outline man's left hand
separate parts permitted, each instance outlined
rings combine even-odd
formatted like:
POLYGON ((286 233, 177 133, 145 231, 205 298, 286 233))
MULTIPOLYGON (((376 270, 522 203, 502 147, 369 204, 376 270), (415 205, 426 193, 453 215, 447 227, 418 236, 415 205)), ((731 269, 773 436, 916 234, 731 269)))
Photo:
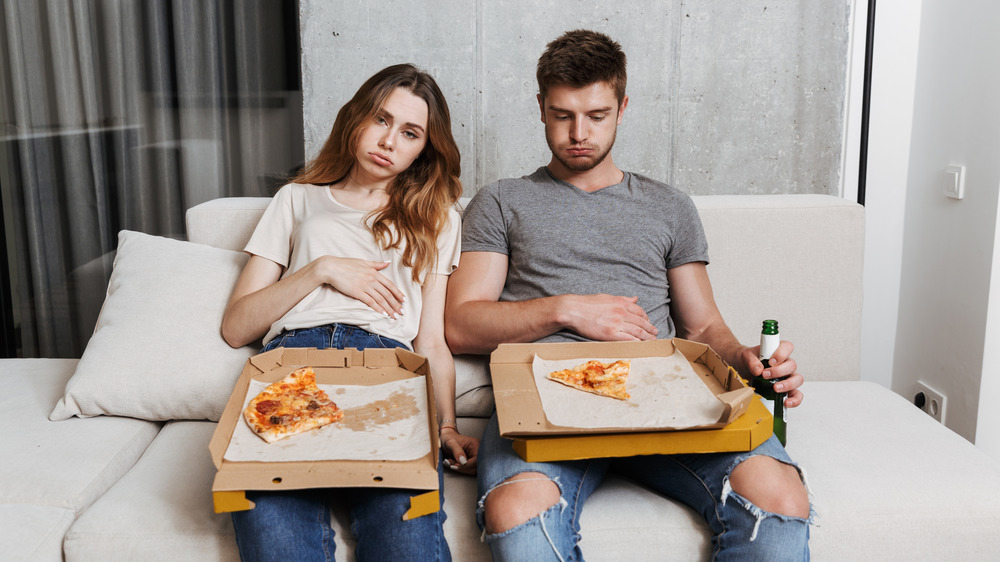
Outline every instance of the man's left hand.
POLYGON ((784 379, 775 383, 774 388, 776 392, 787 393, 784 403, 786 407, 794 408, 800 405, 804 397, 799 388, 804 382, 803 376, 797 372, 797 363, 790 357, 794 347, 792 343, 787 341, 781 341, 771 358, 768 365, 764 365, 759 358, 759 346, 744 348, 741 354, 741 358, 748 372, 754 376, 761 376, 767 380, 784 379))

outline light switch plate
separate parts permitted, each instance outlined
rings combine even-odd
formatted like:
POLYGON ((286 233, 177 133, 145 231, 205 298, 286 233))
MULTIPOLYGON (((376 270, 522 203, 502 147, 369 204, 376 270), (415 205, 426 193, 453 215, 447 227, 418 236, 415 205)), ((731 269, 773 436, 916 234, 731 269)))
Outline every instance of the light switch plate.
POLYGON ((945 168, 945 177, 944 194, 948 197, 961 200, 964 196, 964 186, 965 166, 960 166, 952 165, 945 168))

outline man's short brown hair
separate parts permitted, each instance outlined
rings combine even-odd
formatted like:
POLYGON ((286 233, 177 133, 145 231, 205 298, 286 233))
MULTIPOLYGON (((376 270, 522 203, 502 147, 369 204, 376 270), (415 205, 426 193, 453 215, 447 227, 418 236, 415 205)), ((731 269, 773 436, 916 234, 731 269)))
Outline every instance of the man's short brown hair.
POLYGON ((550 86, 564 85, 577 88, 600 82, 606 82, 614 89, 620 105, 624 98, 627 79, 626 66, 626 56, 619 43, 602 33, 582 29, 567 32, 548 44, 538 62, 536 74, 540 96, 544 99, 550 86))

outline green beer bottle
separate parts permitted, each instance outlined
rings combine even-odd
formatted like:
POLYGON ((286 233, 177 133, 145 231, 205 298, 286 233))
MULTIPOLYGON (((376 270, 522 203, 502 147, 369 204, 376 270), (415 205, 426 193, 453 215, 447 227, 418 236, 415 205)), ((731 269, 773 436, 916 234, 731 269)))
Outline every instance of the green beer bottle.
MULTIPOLYGON (((785 393, 775 393, 774 388, 774 383, 781 379, 765 379, 761 377, 755 377, 753 381, 753 388, 766 401, 772 403, 774 423, 772 430, 783 446, 786 442, 786 431, 787 423, 784 412, 784 403, 785 393)), ((777 320, 764 320, 762 326, 759 358, 767 369, 769 360, 779 345, 780 339, 777 320)))

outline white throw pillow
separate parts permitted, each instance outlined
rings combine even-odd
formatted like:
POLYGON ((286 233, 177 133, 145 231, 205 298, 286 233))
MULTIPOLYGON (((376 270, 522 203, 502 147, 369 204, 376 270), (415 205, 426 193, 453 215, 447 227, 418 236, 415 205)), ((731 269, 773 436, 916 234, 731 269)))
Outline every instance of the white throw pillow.
POLYGON ((122 230, 107 293, 95 330, 62 397, 49 416, 52 421, 109 414, 151 420, 192 419, 218 420, 246 361, 257 350, 250 347, 233 349, 221 338, 221 321, 231 290, 247 259, 244 253, 122 230))

